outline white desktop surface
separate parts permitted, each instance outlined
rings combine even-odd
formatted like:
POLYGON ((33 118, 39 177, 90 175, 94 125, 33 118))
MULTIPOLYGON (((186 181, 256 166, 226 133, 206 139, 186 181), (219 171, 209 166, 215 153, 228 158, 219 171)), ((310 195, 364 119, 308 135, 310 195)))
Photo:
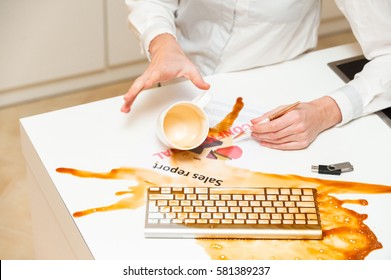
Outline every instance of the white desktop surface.
MULTIPOLYGON (((81 210, 113 204, 121 198, 114 193, 125 190, 134 182, 133 178, 118 180, 91 178, 82 178, 56 172, 56 168, 63 167, 105 173, 115 168, 134 167, 151 170, 155 162, 167 164, 169 159, 158 153, 167 150, 158 140, 154 133, 156 118, 162 109, 178 99, 192 100, 199 91, 189 81, 144 91, 137 99, 130 114, 121 113, 122 96, 21 119, 21 126, 23 151, 36 186, 32 192, 42 192, 42 198, 32 200, 33 220, 39 258, 149 259, 209 259, 209 255, 193 239, 145 239, 143 230, 145 211, 144 205, 137 208, 96 213, 77 218, 72 217, 73 213, 81 210), (56 231, 55 240, 51 240, 51 228, 56 231), (69 251, 58 252, 69 246, 69 251)), ((342 127, 334 128, 324 132, 306 149, 298 151, 280 151, 262 147, 252 140, 240 143, 243 153, 242 158, 225 163, 240 168, 275 174, 294 174, 302 176, 391 186, 391 130, 377 115, 370 115, 354 121, 342 127), (337 163, 349 160, 354 166, 354 171, 337 176, 311 173, 311 165, 337 163)), ((234 73, 211 76, 206 78, 212 86, 211 91, 215 99, 233 105, 237 97, 242 97, 246 108, 259 108, 260 112, 299 100, 303 102, 317 98, 343 85, 343 81, 327 66, 328 62, 355 56, 361 53, 359 46, 352 44, 310 53, 288 62, 267 67, 234 73)), ((345 194, 349 198, 365 199, 370 203, 366 206, 354 205, 347 207, 369 215, 365 222, 376 235, 383 248, 371 252, 366 259, 391 259, 391 194, 372 195, 356 194, 345 194)))

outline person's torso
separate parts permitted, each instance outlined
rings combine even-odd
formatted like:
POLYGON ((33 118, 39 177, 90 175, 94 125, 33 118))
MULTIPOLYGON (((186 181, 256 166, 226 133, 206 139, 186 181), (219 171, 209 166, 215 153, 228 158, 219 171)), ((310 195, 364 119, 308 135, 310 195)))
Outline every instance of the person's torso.
POLYGON ((179 0, 179 7, 176 13, 176 24, 178 28, 178 40, 185 51, 201 70, 204 75, 247 69, 260 66, 273 64, 290 59, 315 46, 317 41, 317 33, 320 17, 320 0, 280 0, 276 1, 266 0, 179 0))

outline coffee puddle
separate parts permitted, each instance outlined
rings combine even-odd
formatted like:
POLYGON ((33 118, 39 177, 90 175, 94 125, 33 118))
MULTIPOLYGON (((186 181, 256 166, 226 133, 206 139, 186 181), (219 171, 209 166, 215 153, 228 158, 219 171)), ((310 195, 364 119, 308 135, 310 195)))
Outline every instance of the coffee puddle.
MULTIPOLYGON (((227 161, 202 158, 194 159, 195 155, 190 151, 175 151, 170 158, 171 166, 179 166, 185 170, 196 170, 204 174, 210 174, 224 181, 224 186, 247 187, 252 186, 289 187, 312 187, 318 190, 318 205, 320 212, 323 234, 323 240, 269 240, 197 239, 197 243, 202 246, 211 258, 220 260, 237 259, 334 259, 364 259, 370 252, 383 248, 376 236, 364 222, 367 218, 367 214, 360 214, 344 206, 348 204, 357 204, 365 207, 368 203, 365 199, 338 199, 332 194, 391 194, 391 187, 387 186, 353 182, 326 180, 295 175, 283 175, 258 172, 227 165, 227 161)), ((131 180, 137 183, 116 194, 121 197, 115 204, 74 212, 73 217, 78 218, 99 212, 128 209, 135 209, 145 204, 145 189, 153 185, 167 185, 174 184, 195 185, 191 178, 183 176, 172 177, 149 169, 123 167, 104 173, 99 173, 68 168, 58 168, 57 172, 84 178, 91 178, 125 180, 131 180)), ((210 130, 211 138, 223 129, 229 129, 238 115, 243 106, 242 99, 238 98, 231 112, 215 127, 210 130)), ((224 145, 232 145, 232 137, 228 137, 224 145)))

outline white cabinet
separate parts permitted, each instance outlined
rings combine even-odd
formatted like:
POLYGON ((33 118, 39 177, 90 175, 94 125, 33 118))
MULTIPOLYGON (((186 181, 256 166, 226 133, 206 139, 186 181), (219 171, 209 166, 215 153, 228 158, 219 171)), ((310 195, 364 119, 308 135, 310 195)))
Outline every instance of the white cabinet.
POLYGON ((0 2, 0 36, 1 40, 0 51, 0 90, 16 88, 82 74, 104 69, 104 35, 102 31, 104 22, 102 1, 90 0, 70 0, 66 1, 58 0, 41 0, 37 1, 23 0, 6 0, 0 2))
POLYGON ((139 41, 130 29, 127 22, 128 10, 123 0, 107 0, 107 26, 108 58, 108 66, 116 66, 137 61, 144 59, 144 55, 141 55, 139 41))
POLYGON ((146 63, 145 59, 140 53, 138 41, 128 27, 127 22, 127 8, 123 0, 0 0, 0 106, 52 95, 124 79, 131 79, 141 73, 146 63))

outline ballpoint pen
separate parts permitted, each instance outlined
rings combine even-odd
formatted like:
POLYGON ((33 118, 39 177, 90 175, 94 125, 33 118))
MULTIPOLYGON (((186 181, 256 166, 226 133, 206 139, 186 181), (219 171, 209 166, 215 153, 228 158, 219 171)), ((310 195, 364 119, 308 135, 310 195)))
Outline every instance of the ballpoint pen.
POLYGON ((300 103, 300 101, 298 101, 294 103, 285 107, 277 112, 271 115, 267 118, 260 122, 261 123, 266 123, 273 120, 278 118, 284 115, 288 112, 292 110, 297 107, 300 103))
MULTIPOLYGON (((297 107, 300 103, 300 101, 298 101, 294 103, 285 107, 273 114, 261 121, 260 123, 266 123, 274 120, 284 115, 288 112, 292 110, 297 107)), ((248 128, 247 128, 233 138, 234 143, 235 142, 244 140, 250 138, 251 134, 251 130, 248 128)))

